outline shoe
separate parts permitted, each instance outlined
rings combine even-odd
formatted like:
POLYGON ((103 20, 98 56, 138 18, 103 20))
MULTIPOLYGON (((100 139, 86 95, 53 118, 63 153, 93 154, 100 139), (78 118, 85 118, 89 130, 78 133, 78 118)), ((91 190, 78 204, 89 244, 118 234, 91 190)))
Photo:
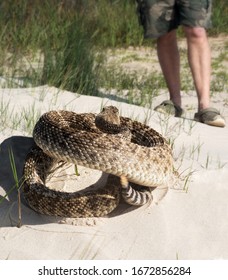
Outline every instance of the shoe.
POLYGON ((159 105, 154 108, 155 111, 166 114, 172 115, 176 117, 181 117, 184 111, 183 110, 181 107, 175 104, 170 100, 166 100, 164 101, 159 105))
POLYGON ((219 111, 217 109, 213 108, 206 108, 208 109, 204 109, 194 114, 194 120, 199 122, 204 123, 208 125, 220 127, 225 127, 225 119, 221 116, 219 111))

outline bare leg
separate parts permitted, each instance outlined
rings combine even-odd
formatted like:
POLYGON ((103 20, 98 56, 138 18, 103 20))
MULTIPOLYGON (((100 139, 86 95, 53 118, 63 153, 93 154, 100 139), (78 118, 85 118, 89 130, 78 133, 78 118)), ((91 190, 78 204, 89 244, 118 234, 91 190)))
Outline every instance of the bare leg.
MULTIPOLYGON (((210 125, 224 127, 225 125, 225 120, 220 114, 218 110, 211 108, 209 110, 210 104, 210 90, 211 68, 211 54, 206 32, 204 28, 198 27, 190 27, 184 26, 183 28, 186 35, 188 48, 188 59, 191 70, 198 99, 198 113, 194 114, 194 119, 196 120, 210 125)), ((180 82, 180 60, 175 29, 157 39, 157 49, 159 61, 169 90, 171 102, 181 107, 180 82)), ((157 106, 156 110, 163 113, 168 111, 157 106)), ((177 112, 175 106, 175 116, 181 116, 182 112, 177 112)))
POLYGON ((175 104, 180 106, 181 107, 180 84, 180 60, 176 36, 176 31, 174 30, 157 39, 157 52, 159 61, 163 74, 165 78, 168 89, 170 94, 170 98, 175 104))
POLYGON ((206 32, 204 28, 198 27, 186 27, 185 25, 184 30, 186 35, 188 47, 188 56, 189 64, 191 69, 196 90, 198 98, 198 111, 208 108, 210 104, 210 87, 211 65, 211 54, 206 32))

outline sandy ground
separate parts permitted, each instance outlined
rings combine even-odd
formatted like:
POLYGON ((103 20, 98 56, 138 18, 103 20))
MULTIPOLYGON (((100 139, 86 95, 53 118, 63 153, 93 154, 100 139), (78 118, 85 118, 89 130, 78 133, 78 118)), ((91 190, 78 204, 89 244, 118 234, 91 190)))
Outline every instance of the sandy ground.
MULTIPOLYGON (((20 178, 26 153, 30 149, 32 142, 30 135, 25 134, 22 129, 23 125, 22 120, 17 130, 9 127, 15 115, 19 116, 35 103, 34 111, 41 113, 48 110, 62 108, 79 112, 99 112, 101 105, 113 104, 119 108, 122 115, 127 116, 143 121, 147 119, 149 125, 173 140, 175 164, 184 179, 178 188, 171 188, 166 196, 158 203, 153 202, 149 207, 134 208, 121 205, 108 217, 93 219, 81 219, 80 221, 62 220, 38 214, 29 208, 23 199, 22 212, 22 227, 17 229, 17 195, 14 189, 0 205, 0 241, 1 245, 0 258, 5 259, 177 259, 213 259, 228 258, 228 207, 227 202, 228 190, 227 186, 228 176, 228 127, 224 128, 209 127, 191 120, 192 115, 182 119, 172 117, 168 118, 151 110, 136 106, 109 100, 105 98, 82 96, 76 96, 74 94, 46 86, 30 89, 0 89, 0 100, 9 104, 8 111, 13 108, 8 127, 1 129, 0 140, 0 196, 8 193, 14 184, 9 158, 9 147, 13 149, 19 179, 20 178)), ((224 116, 228 122, 228 109, 224 102, 227 93, 219 93, 212 99, 213 105, 222 110, 224 116)), ((183 97, 183 104, 195 106, 195 97, 187 95, 183 97)), ((158 103, 167 96, 164 92, 153 102, 158 103)))
MULTIPOLYGON (((133 73, 139 73, 143 74, 148 73, 155 71, 160 71, 160 65, 159 65, 155 47, 135 47, 130 47, 126 49, 111 49, 108 53, 107 59, 107 63, 109 66, 114 65, 121 66, 125 71, 133 73)), ((212 75, 214 71, 220 71, 228 69, 227 51, 228 41, 228 36, 221 35, 217 37, 209 37, 209 42, 211 50, 212 63, 216 61, 222 54, 224 57, 219 63, 219 67, 212 69, 212 75)), ((178 43, 181 59, 180 63, 183 71, 183 67, 186 68, 185 66, 187 62, 187 45, 185 39, 179 39, 178 43)), ((185 69, 186 72, 190 69, 185 69)))
MULTIPOLYGON (((110 99, 111 95, 103 93, 103 98, 78 95, 51 87, 45 86, 36 88, 18 89, 0 88, 0 199, 7 194, 6 198, 0 204, 0 259, 134 259, 228 259, 228 206, 227 202, 228 192, 227 184, 228 180, 228 126, 221 128, 212 127, 193 121, 193 117, 197 107, 195 92, 182 93, 183 107, 186 113, 183 118, 167 117, 152 110, 145 108, 116 101, 110 99), (41 215, 30 209, 22 197, 22 227, 18 229, 17 193, 13 187, 15 183, 10 165, 9 152, 12 149, 14 155, 18 176, 21 177, 25 158, 33 143, 31 136, 33 127, 38 115, 52 109, 61 109, 72 110, 79 113, 86 112, 99 112, 102 106, 111 104, 118 107, 122 115, 145 122, 169 139, 173 147, 175 165, 182 177, 179 186, 173 186, 164 198, 160 200, 163 195, 160 190, 155 190, 153 203, 149 206, 138 208, 126 206, 123 202, 107 217, 88 219, 63 219, 41 215)), ((63 171, 63 179, 56 179, 51 183, 60 189, 73 191, 96 182, 103 175, 99 172, 79 168, 80 178, 76 178, 73 174, 72 167, 63 171)), ((212 95, 212 106, 220 110, 228 124, 228 101, 227 92, 217 92, 212 95)), ((132 69, 140 64, 142 68, 148 70, 149 65, 153 64, 152 70, 157 69, 156 59, 150 58, 154 61, 140 62, 129 61, 121 66, 132 69)), ((224 42, 223 38, 214 39, 213 57, 218 57, 220 49, 224 42)), ((168 98, 166 91, 160 91, 160 95, 153 100, 153 106, 168 98)), ((154 51, 144 52, 145 60, 152 55, 154 51)), ((222 70, 228 66, 225 59, 222 64, 222 70)))

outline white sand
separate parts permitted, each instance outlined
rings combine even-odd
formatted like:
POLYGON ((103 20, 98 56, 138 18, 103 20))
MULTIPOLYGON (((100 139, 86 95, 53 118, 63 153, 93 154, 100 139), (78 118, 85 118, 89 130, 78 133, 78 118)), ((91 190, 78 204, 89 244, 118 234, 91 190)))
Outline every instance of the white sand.
MULTIPOLYGON (((196 109, 196 98, 193 94, 183 95, 183 105, 187 111, 186 118, 182 119, 172 117, 168 118, 151 110, 124 103, 120 103, 103 98, 76 95, 72 93, 45 86, 31 89, 0 89, 0 101, 5 107, 8 103, 7 111, 10 113, 3 127, 4 114, 1 115, 0 150, 0 197, 9 191, 14 184, 9 161, 9 147, 13 148, 19 178, 21 174, 25 157, 33 141, 23 132, 24 122, 21 117, 33 107, 33 112, 42 113, 51 109, 62 109, 73 110, 77 112, 99 112, 102 105, 108 105, 112 104, 118 107, 123 115, 143 121, 147 119, 149 125, 174 141, 174 156, 176 160, 175 165, 184 176, 192 174, 186 182, 185 190, 182 190, 186 181, 181 182, 179 189, 171 188, 165 198, 158 203, 153 203, 148 207, 137 208, 120 205, 111 216, 98 219, 80 219, 76 221, 70 219, 60 223, 58 219, 38 214, 29 208, 23 200, 22 210, 22 227, 17 229, 17 195, 14 189, 0 205, 0 259, 177 259, 228 259, 228 202, 228 126, 224 128, 212 127, 195 122, 191 120, 196 109), (19 120, 17 125, 15 125, 15 119, 19 120)), ((222 111, 228 125, 227 93, 216 93, 212 99, 212 105, 222 111)), ((168 97, 162 93, 154 101, 154 105, 168 97)))

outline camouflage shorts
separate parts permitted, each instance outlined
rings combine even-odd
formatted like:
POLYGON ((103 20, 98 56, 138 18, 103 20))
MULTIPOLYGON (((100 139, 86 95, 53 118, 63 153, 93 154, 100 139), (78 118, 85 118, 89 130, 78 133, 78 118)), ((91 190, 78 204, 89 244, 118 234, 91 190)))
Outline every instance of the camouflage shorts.
POLYGON ((159 37, 176 28, 180 25, 195 27, 200 27, 209 28, 211 25, 211 12, 212 0, 160 0, 162 1, 154 0, 137 0, 138 5, 137 9, 140 21, 143 26, 144 30, 144 38, 155 38, 159 37))

